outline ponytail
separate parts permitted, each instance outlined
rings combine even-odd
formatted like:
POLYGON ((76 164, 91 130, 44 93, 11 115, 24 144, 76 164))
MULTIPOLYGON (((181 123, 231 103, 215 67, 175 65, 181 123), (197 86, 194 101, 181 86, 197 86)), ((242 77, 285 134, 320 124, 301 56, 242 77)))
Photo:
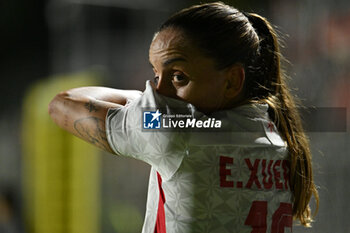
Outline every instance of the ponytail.
POLYGON ((319 199, 317 190, 313 180, 311 157, 308 138, 305 134, 297 108, 294 99, 286 85, 286 77, 281 69, 280 64, 281 55, 279 49, 277 35, 274 29, 266 19, 256 14, 248 13, 244 13, 255 30, 259 38, 259 45, 256 56, 252 61, 247 63, 246 70, 247 75, 246 79, 247 97, 254 101, 262 103, 267 103, 269 107, 269 115, 276 125, 283 138, 288 144, 290 159, 290 179, 291 189, 293 193, 293 218, 300 220, 301 224, 309 227, 312 220, 311 211, 309 205, 310 200, 313 194, 316 202, 316 208, 314 215, 318 212, 319 199))

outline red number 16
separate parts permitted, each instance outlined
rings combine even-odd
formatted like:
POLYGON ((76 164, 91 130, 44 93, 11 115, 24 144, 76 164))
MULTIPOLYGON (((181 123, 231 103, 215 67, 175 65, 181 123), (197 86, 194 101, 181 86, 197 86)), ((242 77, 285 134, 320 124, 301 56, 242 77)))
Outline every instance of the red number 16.
MULTIPOLYGON (((267 215, 267 201, 253 201, 248 215, 244 224, 252 227, 251 233, 266 233, 267 227, 266 221, 267 215)), ((288 203, 281 202, 279 207, 272 216, 271 233, 284 233, 284 228, 287 227, 292 228, 292 204, 288 203)))

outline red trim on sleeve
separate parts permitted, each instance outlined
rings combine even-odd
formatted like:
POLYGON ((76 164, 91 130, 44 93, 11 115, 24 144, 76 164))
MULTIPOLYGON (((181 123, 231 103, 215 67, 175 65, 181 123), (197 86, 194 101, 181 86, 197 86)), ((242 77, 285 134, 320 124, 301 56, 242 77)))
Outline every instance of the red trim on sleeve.
POLYGON ((157 172, 158 185, 159 189, 159 198, 157 215, 156 224, 155 228, 154 233, 166 233, 165 214, 164 206, 165 202, 165 197, 164 192, 162 188, 162 179, 159 173, 157 172))

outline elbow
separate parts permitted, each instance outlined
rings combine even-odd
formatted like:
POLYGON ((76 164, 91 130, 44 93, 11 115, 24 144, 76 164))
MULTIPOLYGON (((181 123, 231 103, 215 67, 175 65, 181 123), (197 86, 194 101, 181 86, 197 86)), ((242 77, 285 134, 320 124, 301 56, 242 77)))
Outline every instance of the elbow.
POLYGON ((56 96, 54 99, 52 99, 48 106, 48 113, 51 118, 53 118, 54 114, 56 111, 55 106, 56 108, 56 99, 55 101, 56 96))
POLYGON ((62 92, 58 94, 51 100, 51 101, 48 106, 48 113, 52 119, 53 121, 57 123, 57 119, 58 119, 62 112, 62 109, 65 103, 65 99, 70 95, 66 92, 62 92))

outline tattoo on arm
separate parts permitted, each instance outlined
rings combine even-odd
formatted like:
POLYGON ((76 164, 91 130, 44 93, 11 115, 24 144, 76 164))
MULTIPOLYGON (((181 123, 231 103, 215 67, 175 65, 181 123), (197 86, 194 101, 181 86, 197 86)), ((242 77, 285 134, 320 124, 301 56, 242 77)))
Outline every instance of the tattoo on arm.
POLYGON ((99 109, 100 108, 96 106, 93 101, 90 100, 89 102, 84 104, 84 107, 90 112, 94 112, 92 111, 97 112, 99 109))
POLYGON ((74 127, 77 132, 82 138, 104 150, 112 152, 111 151, 106 136, 105 125, 104 121, 96 117, 91 116, 89 117, 83 118, 75 121, 74 123, 74 127), (85 126, 87 125, 88 127, 85 126))

